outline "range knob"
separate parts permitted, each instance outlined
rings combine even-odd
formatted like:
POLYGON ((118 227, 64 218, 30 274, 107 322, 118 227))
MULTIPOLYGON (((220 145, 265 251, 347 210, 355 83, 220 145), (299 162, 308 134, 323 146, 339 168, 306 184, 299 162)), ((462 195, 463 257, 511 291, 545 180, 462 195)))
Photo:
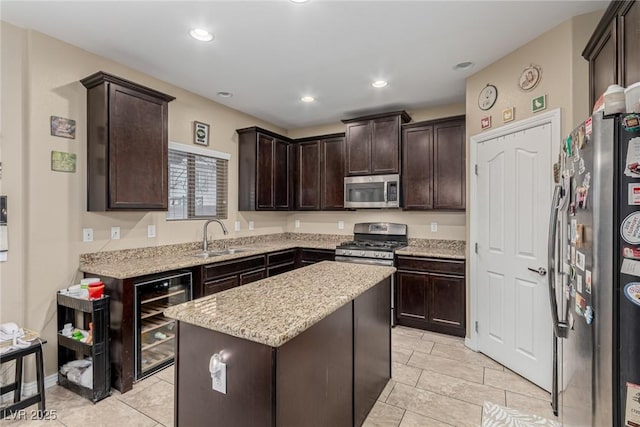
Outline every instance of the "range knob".
POLYGON ((365 257, 365 251, 360 251, 359 256, 361 257, 365 257))

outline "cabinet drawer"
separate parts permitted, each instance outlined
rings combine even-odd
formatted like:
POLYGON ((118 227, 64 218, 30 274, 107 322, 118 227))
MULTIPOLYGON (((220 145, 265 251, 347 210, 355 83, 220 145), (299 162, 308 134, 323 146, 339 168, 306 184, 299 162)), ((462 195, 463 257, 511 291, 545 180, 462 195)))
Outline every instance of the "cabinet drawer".
POLYGON ((265 269, 259 269, 261 270, 250 272, 248 272, 240 274, 240 285, 244 285, 253 282, 263 279, 266 277, 266 273, 265 269))
POLYGON ((238 286, 239 284, 238 276, 234 275, 226 278, 205 282, 203 286, 203 293, 205 296, 217 293, 238 286))
POLYGON ((267 254, 267 265, 271 266, 272 265, 280 264, 290 262, 295 262, 295 249, 290 249, 292 250, 288 250, 277 252, 267 254))
POLYGON ((464 276, 465 272, 465 261, 461 260, 450 260, 431 258, 421 258, 417 257, 397 256, 397 268, 400 270, 440 273, 464 276))
POLYGON ((313 263, 328 260, 333 261, 335 258, 335 250, 311 249, 301 249, 301 263, 306 264, 313 263))
POLYGON ((275 276, 279 274, 293 270, 295 268, 295 264, 293 261, 285 264, 281 264, 273 267, 269 267, 267 270, 267 277, 270 277, 275 276))
POLYGON ((265 259, 263 255, 259 255, 253 257, 243 258, 238 260, 234 260, 212 264, 203 267, 203 276, 205 280, 231 274, 238 274, 245 271, 256 270, 265 266, 265 259))

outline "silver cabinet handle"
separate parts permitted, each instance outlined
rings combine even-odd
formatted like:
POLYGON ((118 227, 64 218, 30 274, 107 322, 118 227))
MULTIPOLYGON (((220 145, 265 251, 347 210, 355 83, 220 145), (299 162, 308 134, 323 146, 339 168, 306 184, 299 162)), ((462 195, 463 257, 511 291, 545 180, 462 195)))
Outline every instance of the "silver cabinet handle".
POLYGON ((530 268, 528 268, 528 270, 539 274, 540 276, 544 276, 547 274, 547 270, 543 267, 539 267, 538 269, 530 268))

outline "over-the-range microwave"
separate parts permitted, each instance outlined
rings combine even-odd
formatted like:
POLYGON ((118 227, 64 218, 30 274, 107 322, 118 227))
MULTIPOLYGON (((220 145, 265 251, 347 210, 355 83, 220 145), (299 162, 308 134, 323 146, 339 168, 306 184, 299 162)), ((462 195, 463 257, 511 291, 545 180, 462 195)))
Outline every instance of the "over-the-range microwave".
POLYGON ((357 176, 344 178, 344 208, 398 208, 400 195, 400 181, 398 173, 389 175, 357 176))

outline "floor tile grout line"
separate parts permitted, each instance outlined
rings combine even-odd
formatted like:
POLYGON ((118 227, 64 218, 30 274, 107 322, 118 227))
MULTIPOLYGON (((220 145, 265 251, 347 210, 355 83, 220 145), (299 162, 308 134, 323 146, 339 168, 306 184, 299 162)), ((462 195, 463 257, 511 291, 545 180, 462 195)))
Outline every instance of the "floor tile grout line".
POLYGON ((150 419, 158 424, 160 424, 164 426, 165 425, 161 422, 152 417, 141 411, 137 408, 133 406, 127 402, 120 400, 120 402, 128 406, 137 412, 146 417, 150 419))

